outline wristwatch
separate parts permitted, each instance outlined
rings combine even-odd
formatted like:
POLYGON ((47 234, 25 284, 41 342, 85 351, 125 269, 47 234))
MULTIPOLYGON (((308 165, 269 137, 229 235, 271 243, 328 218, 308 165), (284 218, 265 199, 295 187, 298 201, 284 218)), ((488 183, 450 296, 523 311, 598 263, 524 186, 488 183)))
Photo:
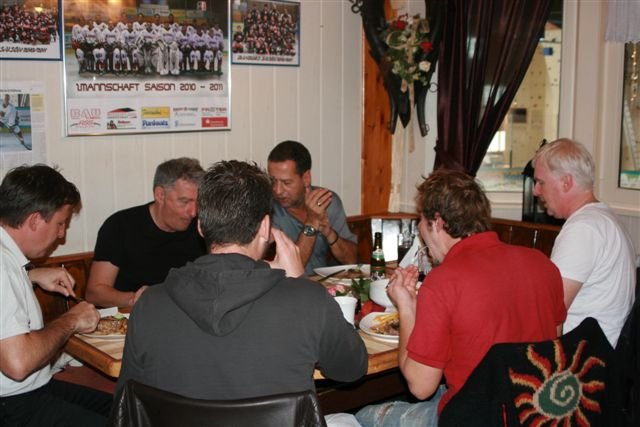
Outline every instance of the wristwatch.
POLYGON ((311 237, 315 236, 320 232, 316 228, 311 225, 307 224, 305 224, 302 231, 305 236, 311 237))

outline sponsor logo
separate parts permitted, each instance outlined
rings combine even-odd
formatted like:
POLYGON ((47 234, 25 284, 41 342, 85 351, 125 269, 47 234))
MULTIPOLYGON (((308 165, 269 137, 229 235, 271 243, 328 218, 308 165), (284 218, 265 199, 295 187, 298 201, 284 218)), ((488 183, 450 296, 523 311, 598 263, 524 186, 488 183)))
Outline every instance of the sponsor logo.
POLYGON ((101 108, 69 108, 69 117, 73 120, 99 120, 101 117, 101 108))
POLYGON ((113 130, 130 129, 135 129, 136 125, 134 121, 123 119, 119 119, 115 121, 113 120, 112 120, 107 123, 107 129, 113 130))
POLYGON ((101 128, 101 124, 91 119, 88 119, 84 120, 80 120, 70 123, 71 128, 88 130, 95 129, 99 129, 101 128))
POLYGON ((107 112, 107 119, 137 119, 137 113, 133 108, 124 107, 126 108, 121 108, 113 110, 107 112))
POLYGON ((191 120, 181 120, 177 119, 175 120, 174 121, 174 128, 194 127, 198 126, 197 125, 197 119, 191 120))
POLYGON ((203 117, 226 117, 227 115, 227 109, 224 107, 202 107, 201 111, 203 117))
POLYGON ((198 107, 177 107, 172 109, 175 116, 193 116, 197 115, 198 111, 198 107))
POLYGON ((142 119, 142 128, 145 129, 150 129, 154 128, 156 129, 165 128, 169 128, 169 120, 167 119, 142 119))
POLYGON ((168 119, 170 116, 170 107, 143 107, 141 111, 142 118, 151 119, 155 118, 162 119, 168 119))
POLYGON ((228 119, 227 117, 202 117, 201 122, 202 128, 208 128, 227 127, 228 119))

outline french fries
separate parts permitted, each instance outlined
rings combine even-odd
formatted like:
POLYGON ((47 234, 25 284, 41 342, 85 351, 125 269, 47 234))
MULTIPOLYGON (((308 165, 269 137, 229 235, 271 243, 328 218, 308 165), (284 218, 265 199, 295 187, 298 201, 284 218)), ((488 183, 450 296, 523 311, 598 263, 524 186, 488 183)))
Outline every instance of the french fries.
POLYGON ((374 320, 374 324, 370 329, 375 332, 380 334, 397 336, 399 329, 399 317, 397 312, 377 316, 374 320))
POLYGON ((398 314, 399 313, 395 312, 393 313, 389 313, 384 315, 378 316, 373 321, 377 324, 387 323, 398 319, 398 314))

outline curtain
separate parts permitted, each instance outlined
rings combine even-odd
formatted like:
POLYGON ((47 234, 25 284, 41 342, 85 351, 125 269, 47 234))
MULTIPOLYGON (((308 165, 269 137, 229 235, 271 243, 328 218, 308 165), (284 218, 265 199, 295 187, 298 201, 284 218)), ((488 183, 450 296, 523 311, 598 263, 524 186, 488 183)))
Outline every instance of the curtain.
POLYGON ((636 0, 609 0, 608 7, 608 12, 607 27, 605 41, 622 42, 640 42, 640 1, 636 0))
POLYGON ((544 27, 551 9, 551 0, 448 0, 442 40, 439 48, 438 71, 438 136, 435 149, 436 153, 435 169, 440 167, 464 171, 475 176, 494 134, 498 130, 525 75, 540 38, 544 33, 544 27))

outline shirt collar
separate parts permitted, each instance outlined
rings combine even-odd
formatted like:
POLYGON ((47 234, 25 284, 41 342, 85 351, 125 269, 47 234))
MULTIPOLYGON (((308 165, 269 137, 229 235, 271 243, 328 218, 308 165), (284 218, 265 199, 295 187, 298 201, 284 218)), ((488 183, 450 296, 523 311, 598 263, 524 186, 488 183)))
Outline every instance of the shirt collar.
POLYGON ((16 259, 21 265, 26 266, 29 262, 20 249, 17 244, 13 239, 7 232, 4 227, 0 226, 0 244, 8 250, 16 259))

